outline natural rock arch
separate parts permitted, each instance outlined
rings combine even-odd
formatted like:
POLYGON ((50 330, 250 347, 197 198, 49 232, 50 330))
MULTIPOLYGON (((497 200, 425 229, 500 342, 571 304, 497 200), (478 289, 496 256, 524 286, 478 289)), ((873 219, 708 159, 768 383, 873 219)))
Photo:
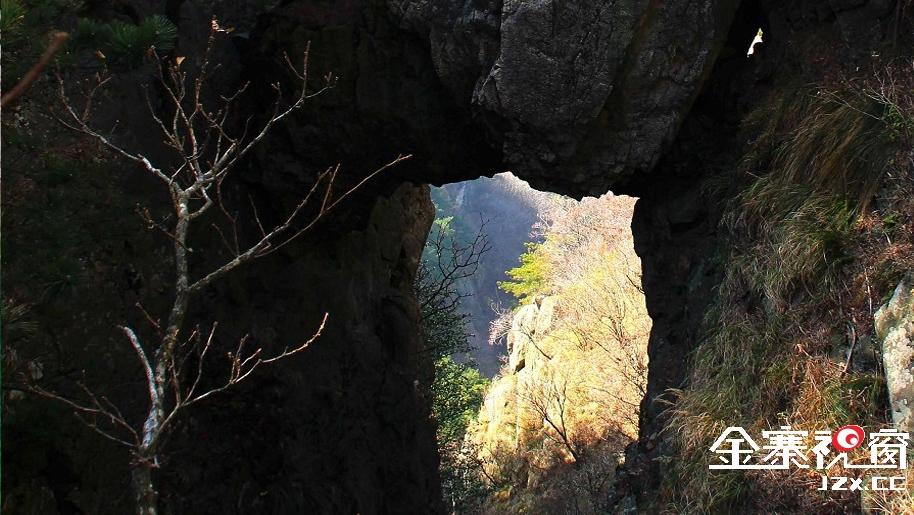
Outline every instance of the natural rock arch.
MULTIPOLYGON (((258 156, 259 175, 247 179, 273 197, 295 187, 295 175, 339 161, 352 176, 390 154, 413 153, 413 159, 370 187, 328 234, 319 237, 320 250, 292 256, 282 283, 308 282, 322 303, 309 309, 330 311, 343 326, 331 327, 299 364, 285 368, 273 379, 284 392, 281 406, 297 406, 294 416, 322 420, 316 426, 288 426, 274 438, 291 444, 304 463, 282 462, 282 488, 296 493, 294 504, 328 512, 435 512, 438 495, 433 434, 427 422, 427 401, 415 387, 418 322, 409 282, 432 217, 426 191, 413 184, 453 182, 510 170, 538 188, 579 196, 614 191, 642 196, 634 225, 644 265, 648 300, 655 318, 655 354, 664 367, 653 373, 652 394, 682 382, 689 302, 697 312, 707 296, 682 303, 681 285, 663 278, 674 269, 683 280, 706 258, 716 220, 701 203, 698 168, 689 173, 657 161, 669 150, 722 53, 740 63, 758 26, 754 21, 727 38, 737 7, 732 1, 663 7, 639 0, 604 8, 583 0, 562 5, 486 2, 440 4, 432 2, 363 2, 341 12, 295 1, 261 17, 253 31, 246 61, 256 68, 279 49, 311 40, 313 70, 332 70, 342 79, 334 91, 314 103, 258 156), (331 270, 333 275, 316 279, 314 270, 331 270), (289 383, 304 385, 300 391, 286 392, 289 383), (690 244, 687 252, 676 251, 684 241, 690 244)), ((642 426, 654 432, 656 414, 648 401, 642 426)), ((276 335, 295 333, 276 320, 276 335)), ((680 163, 697 156, 681 151, 680 163)), ((262 408, 263 417, 277 417, 262 408)))
MULTIPOLYGON (((741 144, 734 139, 742 117, 761 98, 775 71, 773 60, 803 49, 789 48, 791 35, 812 26, 843 35, 863 16, 881 13, 878 2, 836 14, 802 4, 788 8, 777 3, 722 0, 663 4, 641 0, 605 4, 588 0, 546 3, 512 1, 440 2, 377 0, 334 6, 292 1, 258 17, 240 60, 251 71, 274 72, 260 64, 279 49, 311 41, 316 71, 334 71, 341 79, 337 89, 317 102, 257 157, 261 175, 249 178, 270 196, 281 195, 299 173, 340 161, 353 176, 398 152, 415 154, 413 160, 364 192, 361 199, 321 240, 318 251, 292 257, 289 269, 264 279, 267 297, 288 289, 291 268, 322 302, 310 309, 329 311, 346 322, 329 330, 301 364, 278 373, 281 409, 296 406, 288 426, 275 437, 295 450, 296 461, 283 461, 283 483, 306 504, 328 511, 431 512, 438 498, 433 433, 424 420, 428 402, 414 386, 418 323, 410 279, 431 219, 427 195, 419 184, 451 182, 510 170, 536 187, 576 196, 613 191, 639 196, 632 228, 644 270, 644 288, 653 322, 649 392, 642 408, 642 440, 626 468, 649 480, 632 483, 649 490, 659 475, 646 458, 657 451, 660 409, 651 399, 684 382, 687 359, 719 273, 712 261, 721 206, 710 204, 702 186, 714 167, 735 163, 741 144), (744 54, 760 25, 766 29, 766 49, 750 61, 744 54), (321 421, 302 428, 301 419, 321 421), (304 386, 287 392, 287 384, 304 386)), ((277 336, 302 330, 275 320, 277 336)))
MULTIPOLYGON (((268 139, 233 188, 279 205, 296 196, 309 173, 340 161, 348 181, 404 152, 414 158, 371 184, 306 241, 285 250, 208 295, 199 309, 225 321, 226 332, 251 332, 261 341, 289 342, 311 333, 324 310, 332 315, 323 337, 298 358, 238 390, 238 394, 207 407, 189 421, 203 440, 176 433, 177 447, 163 502, 176 512, 358 513, 433 513, 441 511, 435 442, 415 358, 422 345, 412 279, 433 213, 425 186, 511 171, 535 187, 576 196, 612 191, 639 196, 633 227, 651 319, 649 394, 642 407, 641 440, 626 463, 636 495, 655 487, 660 473, 649 458, 664 443, 658 435, 660 410, 650 399, 684 382, 688 356, 720 270, 710 258, 724 236, 716 229, 722 206, 707 202, 705 179, 738 160, 741 146, 736 134, 741 119, 787 69, 806 66, 804 41, 793 47, 793 35, 812 28, 842 38, 878 38, 887 28, 868 25, 886 13, 887 3, 875 0, 845 8, 822 7, 816 2, 710 0, 677 3, 646 0, 543 2, 511 0, 368 0, 334 3, 294 0, 264 11, 260 2, 165 2, 168 14, 179 25, 179 52, 192 53, 213 11, 236 32, 225 51, 226 79, 278 76, 274 55, 312 41, 312 72, 334 71, 341 81, 268 139), (745 51, 760 25, 766 29, 764 47, 747 61, 745 51), (795 63, 777 67, 779 60, 793 56, 795 63)), ((134 2, 140 15, 163 8, 158 2, 134 2)))

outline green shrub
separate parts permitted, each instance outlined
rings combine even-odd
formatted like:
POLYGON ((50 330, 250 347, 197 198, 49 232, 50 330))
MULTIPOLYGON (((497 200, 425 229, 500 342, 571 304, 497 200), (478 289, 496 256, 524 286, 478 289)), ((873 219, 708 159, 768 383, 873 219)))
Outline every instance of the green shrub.
POLYGON ((464 438, 469 423, 476 417, 483 402, 485 391, 489 383, 471 364, 455 362, 450 356, 443 356, 434 362, 435 376, 430 388, 432 399, 432 413, 437 425, 436 437, 440 458, 440 471, 444 496, 449 503, 456 508, 468 506, 483 498, 485 489, 474 461, 474 451, 464 448, 464 438))
POLYGON ((81 18, 74 33, 74 41, 78 48, 99 50, 113 63, 130 67, 138 66, 151 47, 161 52, 173 50, 178 28, 169 20, 160 14, 145 18, 138 26, 117 20, 107 23, 81 18))
POLYGON ((549 275, 547 260, 537 251, 541 244, 533 243, 525 243, 527 251, 520 256, 521 265, 505 272, 512 280, 498 282, 498 287, 504 291, 513 295, 523 304, 527 302, 536 295, 544 293, 549 275))
POLYGON ((0 33, 4 44, 19 40, 22 36, 24 32, 23 27, 26 13, 21 3, 17 0, 0 0, 0 33))
MULTIPOLYGON (((8 89, 14 86, 35 63, 46 48, 48 41, 47 35, 53 30, 65 28, 68 17, 75 15, 83 6, 81 1, 75 0, 0 0, 0 35, 3 47, 2 58, 2 88, 8 89)), ((55 60, 59 63, 67 58, 67 51, 57 53, 55 60)))
POLYGON ((488 384, 488 380, 482 376, 474 367, 468 364, 455 362, 451 357, 446 356, 435 361, 435 379, 432 386, 433 402, 433 414, 438 424, 439 441, 448 442, 454 442, 462 439, 469 423, 477 414, 482 404, 484 391, 488 384))

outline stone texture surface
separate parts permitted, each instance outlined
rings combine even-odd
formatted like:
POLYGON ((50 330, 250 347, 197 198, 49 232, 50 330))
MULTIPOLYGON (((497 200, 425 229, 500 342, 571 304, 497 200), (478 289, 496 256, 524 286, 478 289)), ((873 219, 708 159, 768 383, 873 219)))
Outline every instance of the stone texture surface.
POLYGON ((549 330, 551 326, 556 302, 556 298, 547 296, 525 305, 518 309, 512 320, 511 328, 506 336, 509 356, 508 361, 508 369, 518 373, 525 368, 529 372, 535 373, 546 359, 542 352, 536 349, 533 342, 535 338, 542 338, 549 330))
MULTIPOLYGON (((550 342, 548 334, 554 322, 555 298, 547 296, 521 306, 514 316, 507 337, 509 356, 505 374, 496 378, 487 391, 479 416, 469 425, 467 437, 478 449, 479 455, 486 467, 494 467, 497 462, 505 468, 499 472, 506 474, 522 488, 535 488, 545 475, 550 462, 545 456, 532 452, 527 452, 531 445, 548 427, 541 413, 531 407, 531 396, 542 395, 543 385, 566 385, 569 380, 564 374, 575 372, 551 367, 557 345, 555 341, 550 342), (515 453, 516 459, 510 461, 498 456, 504 452, 515 453)), ((533 446, 543 449, 551 449, 557 455, 562 454, 555 441, 547 438, 533 446)))
MULTIPOLYGON (((629 448, 619 486, 620 506, 630 504, 629 493, 638 499, 638 512, 661 510, 646 503, 654 497, 664 478, 663 460, 675 459, 676 451, 663 434, 666 404, 659 402, 673 388, 688 388, 689 356, 704 334, 702 325, 723 270, 720 256, 730 236, 719 222, 726 205, 745 183, 738 166, 753 138, 758 137, 744 130, 744 121, 749 113, 800 77, 813 82, 840 68, 867 61, 861 47, 857 47, 830 7, 819 2, 789 2, 743 2, 712 72, 673 141, 650 174, 643 174, 622 185, 621 191, 638 197, 632 224, 636 250, 642 261, 642 279, 648 310, 653 322, 648 350, 649 354, 648 392, 642 402, 639 442, 629 448), (749 60, 745 53, 758 27, 764 29, 764 41, 749 60)), ((863 3, 851 9, 887 15, 880 1, 863 3)), ((871 23, 886 27, 883 18, 874 18, 871 23)), ((746 297, 747 309, 752 301, 746 297)))
POLYGON ((626 181, 632 174, 648 172, 671 141, 721 49, 738 2, 722 0, 660 4, 646 0, 494 1, 439 2, 391 0, 391 7, 407 27, 428 39, 436 71, 444 83, 450 85, 457 104, 466 108, 487 130, 490 143, 501 154, 502 164, 538 188, 555 190, 577 196, 602 194, 612 185, 626 181))
MULTIPOLYGON (((410 284, 432 214, 426 191, 412 184, 452 182, 511 169, 536 187, 577 196, 613 191, 640 196, 633 223, 648 308, 654 322, 650 345, 649 392, 642 409, 641 440, 629 453, 629 493, 642 497, 660 484, 662 410, 651 398, 681 384, 718 271, 713 249, 727 238, 717 228, 723 200, 708 196, 707 181, 739 159, 737 132, 742 117, 777 79, 817 65, 828 50, 845 59, 857 34, 885 33, 887 0, 848 2, 744 2, 738 13, 736 0, 664 2, 653 0, 446 0, 244 1, 171 0, 136 3, 138 13, 161 9, 180 25, 178 48, 191 56, 213 12, 236 29, 222 55, 227 61, 219 87, 230 89, 241 76, 254 80, 245 108, 256 117, 272 99, 269 81, 283 78, 280 51, 298 52, 311 41, 313 78, 334 71, 340 82, 271 134, 230 189, 243 200, 248 194, 279 212, 306 191, 316 171, 341 162, 340 185, 351 184, 401 152, 414 158, 370 183, 308 239, 245 271, 201 298, 193 319, 225 321, 226 343, 246 333, 277 346, 309 336, 324 310, 332 314, 327 332, 305 353, 196 413, 174 437, 177 451, 163 474, 164 503, 174 513, 441 513, 433 429, 420 383, 419 322, 410 284), (766 43, 750 62, 744 52, 759 26, 766 28, 766 43), (820 31, 836 36, 820 40, 805 37, 820 31)), ((106 217, 124 224, 102 234, 75 221, 72 229, 98 236, 98 250, 87 254, 98 294, 87 302, 62 302, 37 313, 56 344, 87 360, 85 332, 106 343, 115 322, 140 320, 130 305, 141 296, 168 294, 150 262, 164 259, 149 241, 140 246, 120 210, 106 217), (122 249, 127 248, 137 270, 123 270, 122 249)), ((4 435, 30 436, 33 427, 54 428, 57 434, 31 439, 25 461, 49 464, 18 475, 3 474, 4 488, 36 491, 35 509, 47 506, 49 490, 59 510, 70 503, 90 512, 124 513, 124 470, 100 465, 123 462, 121 451, 86 443, 96 438, 60 413, 40 413, 40 425, 24 427, 4 418, 4 435)), ((3 278, 24 292, 45 290, 23 276, 3 278)), ((109 351, 99 361, 131 360, 109 351)), ((16 249, 7 245, 4 260, 16 260, 16 249)), ((101 191, 98 198, 118 198, 119 192, 101 191)), ((15 214, 5 212, 4 229, 15 214)))
POLYGON ((898 431, 914 432, 914 275, 910 274, 899 283, 890 299, 874 315, 876 334, 882 343, 882 354, 889 399, 894 426, 898 431))

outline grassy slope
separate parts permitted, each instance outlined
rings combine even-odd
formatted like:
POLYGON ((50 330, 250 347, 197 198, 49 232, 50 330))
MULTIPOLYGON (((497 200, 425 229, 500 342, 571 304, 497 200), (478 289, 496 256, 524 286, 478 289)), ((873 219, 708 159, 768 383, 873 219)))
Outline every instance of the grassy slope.
POLYGON ((887 69, 873 80, 834 87, 784 89, 747 120, 745 130, 754 140, 740 167, 754 179, 730 204, 721 229, 730 234, 731 246, 719 250, 726 272, 715 303, 706 320, 706 334, 692 357, 692 376, 685 390, 671 392, 669 431, 679 449, 657 508, 679 513, 715 513, 750 510, 819 513, 860 508, 860 496, 818 493, 819 474, 814 471, 767 472, 709 471, 707 448, 726 426, 741 425, 754 435, 780 424, 813 431, 854 423, 873 429, 886 425, 884 389, 871 315, 904 272, 914 267, 914 233, 911 153, 914 122, 910 84, 891 84, 885 77, 912 77, 910 63, 907 69, 887 69), (853 339, 855 362, 848 367, 845 357, 853 339))

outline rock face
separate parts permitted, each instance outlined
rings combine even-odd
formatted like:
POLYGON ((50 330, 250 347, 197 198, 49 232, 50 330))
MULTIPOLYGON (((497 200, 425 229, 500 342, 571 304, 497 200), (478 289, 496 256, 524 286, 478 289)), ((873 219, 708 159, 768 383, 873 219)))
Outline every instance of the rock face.
POLYGON ((889 301, 878 310, 875 315, 876 336, 882 341, 882 353, 885 370, 886 382, 894 425, 897 430, 909 432, 914 430, 914 277, 909 275, 906 279, 899 283, 889 301))
MULTIPOLYGON (((471 437, 481 448, 517 452, 525 446, 531 434, 531 427, 540 427, 542 422, 532 410, 526 406, 527 402, 523 397, 526 385, 541 379, 543 369, 547 366, 549 358, 534 346, 534 338, 541 340, 547 333, 552 323, 555 301, 554 297, 547 297, 536 302, 522 306, 514 316, 511 328, 507 335, 509 358, 506 370, 511 373, 498 377, 487 394, 471 437)), ((525 469, 523 474, 531 477, 535 474, 525 469)))
POLYGON ((540 189, 551 189, 578 196, 603 194, 611 185, 622 183, 635 173, 648 171, 671 141, 722 47, 738 2, 718 0, 660 5, 646 0, 598 1, 461 1, 441 2, 391 0, 392 9, 406 27, 427 37, 436 71, 458 103, 482 123, 495 150, 501 153, 503 165, 540 189))
POLYGON ((510 371, 519 372, 523 369, 535 371, 542 367, 545 357, 542 352, 535 349, 534 338, 540 338, 547 334, 552 324, 556 301, 554 297, 545 297, 519 308, 513 319, 511 328, 507 335, 507 342, 509 358, 508 365, 510 371))
POLYGON ((215 291, 207 304, 221 306, 232 331, 248 330, 256 340, 276 346, 312 333, 321 311, 329 314, 327 330, 300 358, 276 367, 222 401, 206 406, 175 436, 172 464, 165 479, 168 507, 178 513, 226 513, 235 510, 250 513, 433 513, 441 511, 434 429, 427 421, 429 406, 418 381, 429 374, 422 369, 418 309, 411 282, 434 214, 426 186, 402 185, 390 194, 377 197, 362 227, 327 240, 318 238, 280 258, 277 264, 256 266, 237 283, 215 291))
MULTIPOLYGON (((122 2, 138 13, 165 11, 180 27, 178 49, 191 55, 213 12, 234 28, 222 87, 243 76, 257 82, 245 109, 261 115, 273 92, 265 82, 281 76, 280 50, 299 51, 311 41, 313 77, 333 70, 340 83, 270 135, 234 187, 278 207, 295 201, 316 171, 343 162, 340 183, 351 184, 399 153, 413 153, 412 160, 369 183, 318 234, 247 271, 201 300, 196 314, 226 320, 226 332, 283 344, 309 336, 324 310, 333 315, 326 333, 305 353, 195 414, 174 437, 177 452, 163 480, 164 502, 175 513, 441 513, 434 435, 421 385, 419 319, 410 284, 432 214, 426 190, 414 184, 451 182, 509 170, 540 188, 577 196, 613 191, 640 196, 633 223, 636 248, 643 261, 643 286, 652 319, 648 397, 642 406, 641 441, 629 459, 632 492, 639 496, 656 487, 660 408, 650 399, 683 382, 687 361, 719 272, 713 261, 721 205, 706 195, 709 178, 738 159, 737 127, 752 104, 761 100, 768 84, 819 62, 817 52, 833 50, 832 60, 870 52, 865 43, 888 32, 888 0, 782 2, 721 0, 662 2, 651 0, 382 0, 252 2, 190 1, 122 2), (759 27, 765 28, 766 48, 749 62, 744 53, 759 27), (804 34, 834 34, 823 43, 804 34)), ((66 481, 47 470, 30 469, 29 475, 4 474, 4 488, 52 492, 59 507, 73 501, 87 512, 124 513, 125 507, 105 500, 122 498, 121 470, 71 466, 66 481)), ((78 302, 39 314, 57 344, 78 349, 86 345, 75 330, 104 311, 106 327, 138 315, 127 307, 136 299, 123 285, 124 294, 95 309, 78 302)), ((73 445, 96 437, 72 424, 30 450, 50 463, 86 463, 85 456, 123 458, 119 452, 73 445)), ((122 231, 106 231, 104 244, 119 250, 134 241, 122 231)), ((109 254, 93 256, 98 274, 124 265, 109 254)), ((4 420, 4 435, 29 431, 4 420)), ((141 276, 153 290, 167 281, 141 276)), ((41 427, 57 427, 53 414, 46 414, 41 427)), ((44 289, 22 277, 23 291, 44 289)), ((16 260, 16 248, 6 247, 5 259, 16 260)), ((127 219, 118 211, 105 220, 127 219)))
MULTIPOLYGON (((646 197, 638 207, 640 252, 651 253, 644 265, 649 306, 661 321, 652 356, 652 395, 681 382, 693 327, 713 283, 700 281, 694 297, 683 303, 682 286, 663 277, 687 278, 709 253, 716 221, 700 198, 699 170, 685 171, 675 163, 665 167, 663 188, 655 188, 652 171, 664 152, 674 146, 677 131, 703 88, 721 51, 741 61, 758 24, 752 19, 730 34, 737 3, 720 0, 670 6, 645 1, 599 2, 389 1, 346 4, 345 9, 318 8, 309 2, 291 2, 261 17, 249 52, 265 62, 280 50, 312 41, 313 65, 319 70, 334 70, 341 78, 337 87, 291 124, 287 132, 273 139, 260 159, 263 172, 252 180, 280 197, 296 189, 295 178, 329 162, 342 161, 348 170, 366 170, 382 156, 397 152, 412 153, 415 158, 372 187, 383 190, 401 180, 441 184, 510 169, 535 187, 576 196, 602 193, 610 188, 646 197), (688 232, 687 241, 678 239, 681 231, 688 232)), ((653 406, 647 402, 646 426, 651 433, 657 424, 653 406)), ((428 450, 404 447, 401 460, 428 450)), ((699 141, 716 131, 702 128, 699 141)))

